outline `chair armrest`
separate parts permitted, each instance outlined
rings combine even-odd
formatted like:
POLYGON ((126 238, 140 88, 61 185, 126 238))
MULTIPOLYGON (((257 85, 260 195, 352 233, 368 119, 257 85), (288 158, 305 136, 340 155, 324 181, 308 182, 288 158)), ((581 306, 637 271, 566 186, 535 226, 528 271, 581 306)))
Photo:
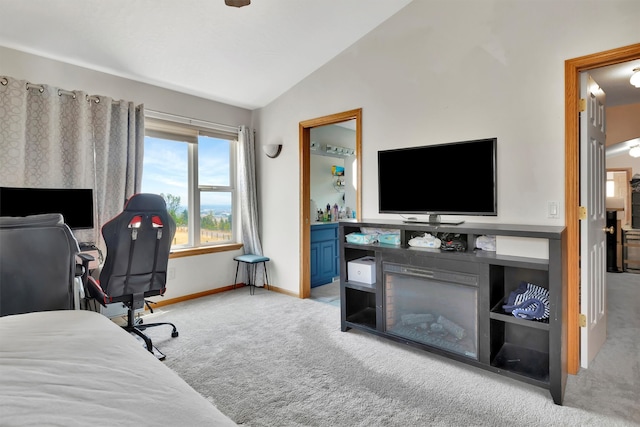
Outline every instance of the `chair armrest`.
POLYGON ((79 253, 76 257, 80 260, 80 264, 76 263, 75 276, 77 277, 81 277, 82 283, 86 287, 87 278, 89 273, 89 262, 96 260, 92 255, 85 253, 79 253))
POLYGON ((103 306, 106 307, 107 304, 112 302, 110 297, 104 292, 100 285, 93 277, 89 276, 86 283, 85 288, 85 293, 87 296, 96 300, 103 306))
POLYGON ((89 263, 95 260, 93 255, 86 253, 79 253, 77 256, 81 262, 81 264, 76 264, 76 277, 81 277, 81 281, 85 292, 85 296, 97 300, 101 305, 105 306, 109 301, 109 297, 104 292, 99 284, 93 277, 89 276, 89 263))
POLYGON ((95 260, 95 259, 92 255, 85 252, 82 252, 77 255, 83 262, 84 265, 84 261, 89 262, 95 260))

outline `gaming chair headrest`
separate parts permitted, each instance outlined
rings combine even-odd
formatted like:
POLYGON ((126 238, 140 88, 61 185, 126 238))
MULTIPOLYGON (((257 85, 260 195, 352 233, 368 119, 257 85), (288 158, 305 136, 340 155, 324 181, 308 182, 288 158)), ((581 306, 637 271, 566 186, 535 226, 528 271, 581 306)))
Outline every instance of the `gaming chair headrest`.
POLYGON ((124 211, 134 211, 139 212, 152 211, 165 210, 167 209, 165 201, 160 195, 147 193, 138 193, 129 198, 125 204, 124 211))

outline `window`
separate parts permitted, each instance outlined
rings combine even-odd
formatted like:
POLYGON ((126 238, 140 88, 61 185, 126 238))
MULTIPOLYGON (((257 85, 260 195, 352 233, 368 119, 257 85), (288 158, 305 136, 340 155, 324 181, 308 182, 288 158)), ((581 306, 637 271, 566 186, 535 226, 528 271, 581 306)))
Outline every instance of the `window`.
POLYGON ((618 171, 606 171, 606 197, 609 198, 613 197, 620 198, 625 198, 628 185, 626 172, 618 171))
POLYGON ((235 165, 237 138, 237 128, 216 125, 210 126, 203 122, 199 125, 194 124, 195 120, 185 119, 178 121, 146 117, 142 185, 141 191, 162 195, 166 202, 169 212, 176 222, 177 228, 172 248, 186 248, 234 242, 236 233, 233 217, 235 211, 235 165))

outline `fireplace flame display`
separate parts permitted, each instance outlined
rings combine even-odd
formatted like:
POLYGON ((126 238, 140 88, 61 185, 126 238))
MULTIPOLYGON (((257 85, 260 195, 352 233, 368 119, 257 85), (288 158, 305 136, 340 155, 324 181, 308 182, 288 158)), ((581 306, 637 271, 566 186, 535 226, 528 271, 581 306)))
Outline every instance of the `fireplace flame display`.
POLYGON ((408 339, 472 358, 477 359, 477 287, 468 286, 470 275, 463 275, 460 281, 465 284, 456 283, 457 272, 453 276, 445 271, 442 275, 432 271, 427 274, 410 274, 415 272, 415 266, 410 273, 403 269, 402 274, 396 274, 399 269, 397 265, 388 266, 385 262, 385 297, 387 301, 386 326, 387 332, 408 339), (455 281, 439 280, 437 276, 441 276, 455 281))

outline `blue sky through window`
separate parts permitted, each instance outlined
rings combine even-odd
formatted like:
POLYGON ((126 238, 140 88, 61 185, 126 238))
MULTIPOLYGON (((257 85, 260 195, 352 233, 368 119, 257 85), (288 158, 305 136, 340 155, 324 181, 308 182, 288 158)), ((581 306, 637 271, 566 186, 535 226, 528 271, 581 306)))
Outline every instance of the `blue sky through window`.
MULTIPOLYGON (((145 148, 143 164, 142 192, 169 194, 180 197, 182 206, 186 208, 188 199, 188 143, 151 137, 145 137, 145 148)), ((200 185, 211 185, 226 186, 230 185, 230 160, 229 153, 230 141, 221 139, 200 136, 198 145, 199 181, 200 185)), ((203 199, 201 203, 203 210, 215 206, 219 207, 223 206, 230 207, 231 203, 230 193, 203 192, 203 199)))
POLYGON ((181 204, 185 205, 188 198, 188 144, 169 140, 149 137, 145 137, 145 145, 143 165, 142 192, 161 194, 172 194, 181 198, 181 204))
POLYGON ((230 186, 230 178, 229 151, 230 141, 216 138, 199 136, 198 140, 199 184, 204 185, 230 186))

